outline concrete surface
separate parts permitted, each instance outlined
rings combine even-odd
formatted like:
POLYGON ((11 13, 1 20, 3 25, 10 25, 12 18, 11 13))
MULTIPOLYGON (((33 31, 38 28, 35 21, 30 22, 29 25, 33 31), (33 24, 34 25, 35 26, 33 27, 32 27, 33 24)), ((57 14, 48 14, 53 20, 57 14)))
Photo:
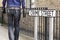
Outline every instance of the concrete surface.
MULTIPOLYGON (((7 28, 4 27, 6 26, 1 26, 0 24, 0 40, 9 40, 8 37, 8 32, 7 28)), ((33 38, 25 35, 21 33, 20 32, 19 40, 33 40, 33 38)))

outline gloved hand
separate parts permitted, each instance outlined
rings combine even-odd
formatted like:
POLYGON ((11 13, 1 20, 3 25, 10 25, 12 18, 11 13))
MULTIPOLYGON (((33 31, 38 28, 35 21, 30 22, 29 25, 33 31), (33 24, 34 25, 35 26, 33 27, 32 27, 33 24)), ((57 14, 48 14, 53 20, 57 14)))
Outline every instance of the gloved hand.
POLYGON ((26 12, 24 8, 23 11, 23 18, 26 17, 26 12))
POLYGON ((5 14, 6 12, 5 7, 2 8, 2 13, 5 14))

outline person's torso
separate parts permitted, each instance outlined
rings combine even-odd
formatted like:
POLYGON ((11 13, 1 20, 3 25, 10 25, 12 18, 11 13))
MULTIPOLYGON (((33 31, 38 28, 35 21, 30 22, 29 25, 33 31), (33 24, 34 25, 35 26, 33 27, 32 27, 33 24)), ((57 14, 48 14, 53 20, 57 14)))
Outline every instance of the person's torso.
POLYGON ((20 0, 8 0, 7 2, 7 6, 10 7, 20 7, 21 3, 20 4, 20 0))

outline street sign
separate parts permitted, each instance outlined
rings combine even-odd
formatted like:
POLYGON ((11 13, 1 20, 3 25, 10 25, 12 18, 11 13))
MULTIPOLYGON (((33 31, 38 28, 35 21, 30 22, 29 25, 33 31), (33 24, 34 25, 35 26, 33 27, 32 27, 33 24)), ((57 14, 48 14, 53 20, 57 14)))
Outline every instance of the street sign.
MULTIPOLYGON (((38 24, 39 20, 39 16, 44 16, 45 18, 49 17, 53 17, 51 18, 49 18, 49 39, 46 40, 53 40, 53 28, 54 18, 52 18, 56 16, 56 10, 29 10, 29 15, 31 16, 35 16, 34 23, 34 40, 38 40, 38 26, 39 22, 38 24), (37 18, 37 16, 38 16, 38 17, 37 18)), ((46 22, 46 21, 44 22, 48 25, 46 22)), ((47 36, 47 35, 46 34, 46 36, 47 36)), ((45 39, 46 39, 46 38, 45 37, 45 39)))
POLYGON ((29 13, 30 16, 40 16, 51 17, 55 17, 56 15, 56 10, 30 10, 29 13))
POLYGON ((39 16, 39 10, 29 10, 29 15, 32 16, 39 16))

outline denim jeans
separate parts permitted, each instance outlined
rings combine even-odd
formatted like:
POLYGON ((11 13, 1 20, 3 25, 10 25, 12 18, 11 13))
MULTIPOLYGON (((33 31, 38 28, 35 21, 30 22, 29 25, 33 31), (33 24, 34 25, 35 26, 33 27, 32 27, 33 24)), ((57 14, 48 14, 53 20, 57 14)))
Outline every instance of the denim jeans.
POLYGON ((18 40, 19 38, 19 22, 21 15, 20 10, 18 9, 8 9, 7 13, 8 11, 7 15, 8 13, 8 28, 9 40, 18 40))

